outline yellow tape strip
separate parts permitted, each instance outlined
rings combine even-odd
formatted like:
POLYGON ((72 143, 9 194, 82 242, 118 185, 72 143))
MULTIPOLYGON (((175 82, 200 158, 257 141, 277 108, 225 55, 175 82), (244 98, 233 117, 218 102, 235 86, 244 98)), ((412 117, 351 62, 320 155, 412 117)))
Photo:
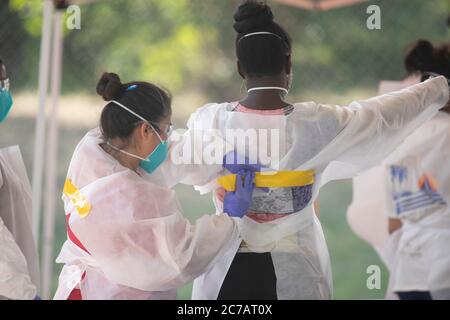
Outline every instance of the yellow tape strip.
POLYGON ((70 179, 68 179, 65 181, 63 193, 69 198, 76 208, 79 215, 83 218, 87 216, 90 213, 91 207, 90 203, 87 201, 83 194, 81 194, 79 190, 73 185, 70 179))
MULTIPOLYGON (((268 187, 272 188, 283 187, 290 187, 303 186, 310 185, 314 183, 314 178, 315 174, 314 170, 310 170, 306 171, 280 171, 273 174, 264 173, 258 172, 255 175, 255 187, 268 187)), ((234 191, 236 183, 236 174, 230 174, 230 175, 219 177, 216 181, 227 191, 234 191)))

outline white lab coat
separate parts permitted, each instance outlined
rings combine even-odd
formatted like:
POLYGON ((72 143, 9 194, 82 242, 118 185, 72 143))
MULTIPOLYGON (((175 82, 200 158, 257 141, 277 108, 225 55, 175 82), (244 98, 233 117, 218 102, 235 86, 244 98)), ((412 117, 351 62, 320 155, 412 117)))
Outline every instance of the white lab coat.
MULTIPOLYGON (((80 288, 83 299, 176 299, 176 289, 197 277, 202 273, 231 247, 235 247, 239 239, 237 225, 234 219, 227 216, 203 216, 193 225, 181 214, 175 191, 151 182, 151 176, 139 168, 137 173, 123 166, 100 147, 103 140, 99 129, 94 129, 87 134, 77 146, 70 164, 67 176, 92 207, 88 215, 82 218, 67 196, 63 196, 66 214, 70 215, 68 224, 75 235, 88 252, 84 251, 70 240, 65 242, 56 261, 65 264, 61 273, 55 299, 66 299, 74 288, 80 288)), ((199 181, 210 178, 221 165, 200 168, 196 176, 199 181), (204 179, 198 178, 203 174, 204 179)))
POLYGON ((18 145, 6 148, 0 149, 0 295, 12 299, 34 299, 39 284, 39 269, 37 253, 31 229, 31 188, 21 154, 18 145))
MULTIPOLYGON (((312 102, 294 104, 294 109, 289 115, 271 116, 233 112, 234 103, 208 104, 192 115, 189 124, 200 126, 205 129, 217 129, 223 133, 228 128, 255 129, 278 129, 280 133, 279 145, 282 159, 277 166, 277 170, 315 170, 316 174, 312 197, 308 205, 300 211, 270 222, 259 223, 247 217, 242 218, 241 235, 252 252, 271 252, 277 278, 277 295, 279 299, 329 299, 332 295, 331 269, 327 247, 320 223, 314 213, 313 202, 317 198, 320 188, 328 182, 333 180, 349 178, 379 163, 401 143, 414 129, 433 117, 448 100, 449 90, 445 77, 439 77, 400 91, 352 103, 346 107, 323 105, 312 102)), ((231 248, 220 261, 194 282, 192 299, 216 299, 219 291, 237 248, 231 248)), ((198 190, 211 191, 214 182, 198 190)), ((221 211, 220 203, 216 200, 217 212, 221 211)))

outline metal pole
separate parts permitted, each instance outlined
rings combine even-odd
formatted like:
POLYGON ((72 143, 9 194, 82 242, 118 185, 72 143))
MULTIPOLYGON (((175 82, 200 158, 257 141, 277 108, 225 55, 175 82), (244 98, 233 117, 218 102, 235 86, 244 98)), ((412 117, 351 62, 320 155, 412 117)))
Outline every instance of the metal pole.
POLYGON ((55 210, 57 194, 58 150, 58 120, 59 102, 61 83, 62 55, 63 47, 63 12, 57 9, 54 14, 53 29, 53 42, 52 65, 51 88, 51 96, 52 102, 49 117, 49 124, 47 142, 48 149, 47 153, 46 166, 45 206, 43 226, 44 230, 43 247, 43 298, 50 298, 52 280, 54 257, 53 253, 54 245, 55 221, 55 210))
POLYGON ((44 148, 45 130, 45 107, 48 88, 50 58, 52 23, 53 5, 52 0, 45 0, 43 6, 43 23, 41 39, 39 75, 39 104, 36 123, 36 130, 34 150, 33 176, 32 185, 33 194, 32 199, 33 225, 33 233, 37 248, 39 248, 40 211, 42 190, 41 191, 42 184, 44 148))

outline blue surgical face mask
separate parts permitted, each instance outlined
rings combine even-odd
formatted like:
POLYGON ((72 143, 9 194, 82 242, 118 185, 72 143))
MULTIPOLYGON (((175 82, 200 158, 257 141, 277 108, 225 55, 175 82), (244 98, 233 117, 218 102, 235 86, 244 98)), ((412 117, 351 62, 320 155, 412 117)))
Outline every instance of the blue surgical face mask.
POLYGON ((148 121, 133 111, 126 107, 122 104, 118 102, 113 100, 112 102, 126 110, 145 122, 149 124, 149 125, 155 133, 160 141, 160 142, 156 147, 150 154, 148 157, 144 158, 138 156, 127 152, 116 147, 107 142, 109 146, 118 151, 133 157, 141 160, 140 167, 148 173, 150 174, 153 172, 166 160, 168 152, 168 142, 163 140, 162 139, 158 132, 152 124, 148 121))
POLYGON ((0 88, 0 123, 2 122, 6 119, 9 112, 10 111, 13 104, 12 96, 8 90, 4 88, 0 88))
POLYGON ((2 61, 0 59, 0 123, 4 121, 7 117, 7 116, 10 111, 13 104, 12 96, 11 95, 9 91, 9 80, 7 76, 6 69, 2 61))
POLYGON ((163 141, 160 136, 154 128, 153 125, 152 127, 154 131, 157 135, 160 140, 160 142, 157 146, 146 159, 141 161, 140 163, 140 167, 148 173, 151 174, 160 165, 166 160, 168 152, 168 143, 167 141, 163 141))

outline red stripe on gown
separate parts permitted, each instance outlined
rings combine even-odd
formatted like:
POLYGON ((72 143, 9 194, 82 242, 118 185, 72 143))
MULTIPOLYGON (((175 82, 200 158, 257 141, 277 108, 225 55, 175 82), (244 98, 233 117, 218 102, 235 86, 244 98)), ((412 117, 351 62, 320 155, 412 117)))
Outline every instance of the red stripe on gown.
POLYGON ((80 241, 75 235, 71 229, 69 224, 69 220, 71 215, 70 213, 66 215, 66 225, 68 238, 77 246, 84 251, 89 254, 90 254, 89 252, 83 245, 80 241))
MULTIPOLYGON (((90 254, 89 252, 75 235, 71 229, 69 224, 70 214, 70 213, 66 215, 66 223, 67 233, 69 240, 75 244, 78 247, 87 253, 90 254)), ((74 288, 68 297, 67 300, 83 300, 80 289, 79 289, 74 288)), ((86 275, 85 271, 82 276, 82 281, 85 277, 86 275)))

